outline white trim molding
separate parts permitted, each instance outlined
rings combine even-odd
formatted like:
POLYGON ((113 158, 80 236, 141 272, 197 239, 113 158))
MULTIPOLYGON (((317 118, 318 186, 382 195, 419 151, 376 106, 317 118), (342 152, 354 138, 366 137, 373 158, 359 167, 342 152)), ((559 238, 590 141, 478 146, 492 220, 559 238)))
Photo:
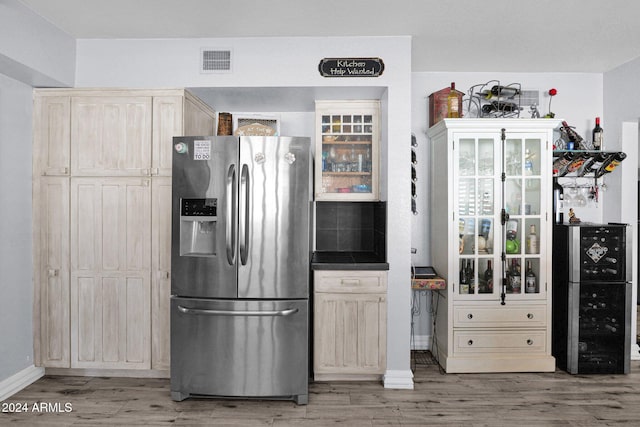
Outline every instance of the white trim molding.
POLYGON ((384 388, 395 389, 407 389, 414 390, 413 374, 411 370, 387 370, 383 377, 384 388))
POLYGON ((44 368, 32 365, 0 382, 0 401, 3 401, 44 376, 45 371, 44 368))

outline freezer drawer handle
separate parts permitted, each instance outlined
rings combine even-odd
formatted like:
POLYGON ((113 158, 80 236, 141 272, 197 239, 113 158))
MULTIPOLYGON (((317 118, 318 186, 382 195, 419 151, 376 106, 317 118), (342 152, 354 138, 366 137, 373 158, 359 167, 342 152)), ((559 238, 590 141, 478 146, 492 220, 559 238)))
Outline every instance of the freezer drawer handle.
POLYGON ((293 308, 282 310, 259 311, 249 310, 222 310, 200 309, 190 308, 179 305, 178 306, 179 311, 186 314, 203 315, 230 316, 254 316, 269 317, 288 316, 299 312, 298 308, 293 308))

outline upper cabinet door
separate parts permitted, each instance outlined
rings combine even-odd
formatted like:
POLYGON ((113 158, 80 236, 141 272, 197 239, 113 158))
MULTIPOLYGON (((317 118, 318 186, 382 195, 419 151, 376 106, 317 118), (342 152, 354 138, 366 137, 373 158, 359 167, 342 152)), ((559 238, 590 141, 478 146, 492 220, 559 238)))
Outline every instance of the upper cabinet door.
POLYGON ((72 174, 79 176, 138 176, 151 174, 152 98, 142 96, 132 97, 72 97, 71 102, 71 128, 72 174))
POLYGON ((60 96, 51 97, 43 96, 36 96, 34 102, 34 144, 34 176, 68 176, 70 172, 70 96, 60 96))
POLYGON ((153 145, 152 152, 152 175, 171 176, 172 167, 173 137, 183 135, 183 96, 157 96, 153 98, 153 132, 152 141, 153 145))
POLYGON ((315 198, 319 201, 372 201, 379 200, 378 186, 379 182, 379 156, 380 110, 379 101, 316 101, 316 141, 315 198))

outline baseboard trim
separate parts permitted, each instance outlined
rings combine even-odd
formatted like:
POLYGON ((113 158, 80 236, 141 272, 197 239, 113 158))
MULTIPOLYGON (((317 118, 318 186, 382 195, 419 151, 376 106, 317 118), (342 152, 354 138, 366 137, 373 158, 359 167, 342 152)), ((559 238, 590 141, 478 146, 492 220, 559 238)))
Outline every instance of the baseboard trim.
POLYGON ((411 370, 387 370, 383 377, 384 388, 395 389, 407 389, 414 390, 413 374, 411 370))
POLYGON ((13 395, 26 387, 44 376, 44 368, 38 367, 32 365, 0 382, 0 401, 4 401, 13 395))

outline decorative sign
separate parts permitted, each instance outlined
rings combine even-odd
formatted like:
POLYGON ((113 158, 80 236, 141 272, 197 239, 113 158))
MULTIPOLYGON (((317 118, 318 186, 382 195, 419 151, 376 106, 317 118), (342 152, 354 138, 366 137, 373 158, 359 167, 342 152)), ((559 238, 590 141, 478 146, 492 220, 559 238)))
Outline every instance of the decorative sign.
POLYGON ((234 133, 235 136, 272 136, 276 134, 276 130, 266 125, 258 123, 255 123, 246 125, 237 128, 234 133))
POLYGON ((319 72, 324 77, 379 77, 384 72, 384 64, 381 58, 323 58, 319 64, 319 72))
POLYGON ((211 152, 211 140, 194 140, 194 155, 193 160, 210 160, 211 152))

